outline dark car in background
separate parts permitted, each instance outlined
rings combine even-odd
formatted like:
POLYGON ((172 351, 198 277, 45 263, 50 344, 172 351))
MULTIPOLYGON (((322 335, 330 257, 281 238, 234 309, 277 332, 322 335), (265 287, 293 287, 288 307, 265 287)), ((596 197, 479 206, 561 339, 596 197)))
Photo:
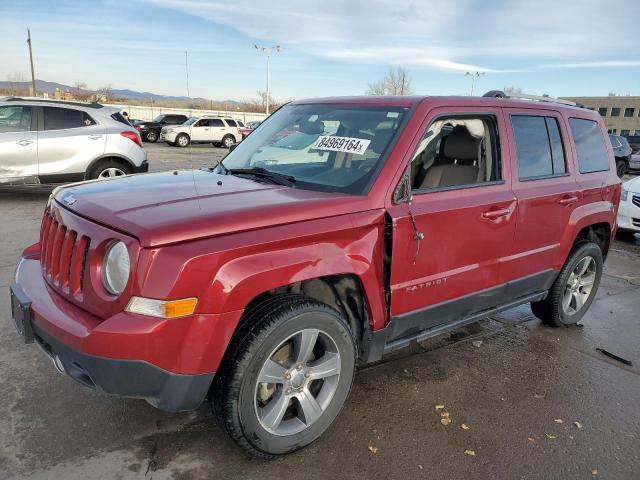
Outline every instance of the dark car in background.
POLYGON ((632 149, 625 137, 613 134, 609 134, 609 136, 614 152, 616 163, 616 170, 619 177, 621 177, 626 174, 629 170, 632 153, 632 149))
POLYGON ((189 118, 185 115, 177 114, 163 114, 156 117, 153 121, 136 123, 135 128, 139 131, 143 141, 154 143, 159 139, 162 127, 169 125, 179 125, 185 122, 189 118))

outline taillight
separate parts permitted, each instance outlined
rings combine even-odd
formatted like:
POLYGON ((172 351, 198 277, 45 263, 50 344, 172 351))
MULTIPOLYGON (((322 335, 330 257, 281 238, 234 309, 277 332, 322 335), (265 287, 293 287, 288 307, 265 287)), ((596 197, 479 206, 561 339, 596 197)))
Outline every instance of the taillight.
POLYGON ((137 132, 126 130, 128 131, 122 131, 121 134, 124 137, 129 139, 139 146, 143 147, 140 137, 137 132))

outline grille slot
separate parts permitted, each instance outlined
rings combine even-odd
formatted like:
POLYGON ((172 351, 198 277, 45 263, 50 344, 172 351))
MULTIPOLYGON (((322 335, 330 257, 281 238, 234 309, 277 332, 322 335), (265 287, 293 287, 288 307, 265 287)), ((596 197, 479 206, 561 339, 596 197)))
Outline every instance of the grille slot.
POLYGON ((83 288, 83 283, 88 250, 90 245, 90 240, 87 236, 79 235, 76 231, 69 229, 55 219, 47 212, 43 220, 41 230, 41 265, 45 276, 50 280, 52 284, 74 295, 81 293, 83 288))
POLYGON ((637 206, 640 207, 640 195, 633 195, 632 198, 632 203, 637 206))

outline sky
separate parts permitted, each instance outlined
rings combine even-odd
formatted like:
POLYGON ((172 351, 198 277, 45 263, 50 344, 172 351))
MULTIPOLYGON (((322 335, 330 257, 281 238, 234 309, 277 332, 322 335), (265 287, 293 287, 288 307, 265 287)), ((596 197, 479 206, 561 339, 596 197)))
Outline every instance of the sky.
POLYGON ((558 96, 606 95, 610 93, 640 95, 640 1, 618 0, 613 9, 610 2, 589 0, 386 0, 222 0, 0 0, 0 81, 17 75, 30 79, 26 29, 32 30, 36 78, 68 84, 84 81, 90 89, 106 85, 169 95, 186 95, 185 54, 188 50, 189 92, 192 97, 242 100, 256 97, 256 91, 266 89, 266 56, 254 48, 254 44, 283 47, 271 60, 271 90, 277 100, 323 96, 364 94, 368 84, 381 79, 390 67, 402 66, 409 72, 415 94, 434 95, 469 95, 472 81, 464 72, 483 72, 476 80, 475 94, 511 85, 531 94, 558 96))

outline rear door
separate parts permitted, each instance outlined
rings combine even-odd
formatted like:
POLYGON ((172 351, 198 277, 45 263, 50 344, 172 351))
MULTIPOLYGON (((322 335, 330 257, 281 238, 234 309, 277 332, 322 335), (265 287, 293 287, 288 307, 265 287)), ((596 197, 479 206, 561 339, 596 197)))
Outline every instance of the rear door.
POLYGON ((569 141, 568 126, 560 113, 552 110, 520 109, 505 109, 506 120, 510 127, 510 150, 513 161, 513 190, 517 199, 516 229, 512 252, 504 265, 504 277, 528 293, 548 288, 564 262, 562 247, 562 239, 572 213, 581 200, 580 189, 574 178, 573 156, 569 141))
POLYGON ((37 125, 34 108, 30 106, 16 105, 5 105, 0 106, 0 183, 26 182, 31 183, 37 183, 38 168, 37 145, 37 125))
POLYGON ((391 338, 397 338, 464 318, 473 313, 490 308, 504 301, 500 270, 501 262, 510 250, 515 230, 515 198, 510 188, 509 163, 502 160, 509 152, 504 136, 504 121, 499 108, 464 107, 432 109, 425 121, 420 138, 415 140, 410 166, 413 199, 410 205, 402 203, 388 207, 393 229, 391 280, 391 315, 395 320, 391 338))
POLYGON ((210 119, 211 137, 211 142, 220 142, 226 133, 227 129, 226 124, 220 119, 210 119))
POLYGON ((84 174, 91 161, 104 154, 106 142, 106 127, 102 125, 92 116, 82 110, 64 107, 53 107, 45 106, 41 107, 42 119, 38 136, 38 151, 39 173, 42 183, 55 183, 60 181, 73 180, 84 174))
POLYGON ((241 140, 241 135, 238 128, 238 124, 235 120, 231 119, 225 119, 225 121, 229 127, 228 130, 234 137, 236 141, 237 142, 241 140))

